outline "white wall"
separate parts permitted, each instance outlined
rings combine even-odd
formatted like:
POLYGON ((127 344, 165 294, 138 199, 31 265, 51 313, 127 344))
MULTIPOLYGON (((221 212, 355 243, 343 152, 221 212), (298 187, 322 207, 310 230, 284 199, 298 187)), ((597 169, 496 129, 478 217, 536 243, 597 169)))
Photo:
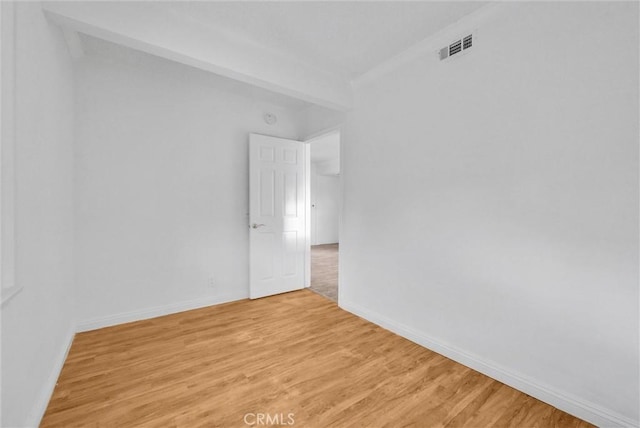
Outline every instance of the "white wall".
POLYGON ((315 105, 312 105, 302 110, 301 119, 301 134, 305 140, 319 133, 323 133, 328 130, 338 128, 344 123, 346 116, 344 112, 330 109, 315 105))
POLYGON ((78 115, 76 163, 77 269, 80 329, 85 329, 137 318, 147 309, 152 313, 175 310, 175 305, 191 302, 202 305, 248 297, 248 133, 255 132, 289 138, 298 137, 295 111, 257 102, 221 89, 205 73, 153 57, 135 56, 132 64, 88 58, 78 65, 77 108, 78 115), (276 126, 265 125, 262 116, 268 110, 279 116, 276 126), (209 276, 214 278, 215 288, 208 287, 209 276))
POLYGON ((2 427, 35 426, 46 406, 75 327, 73 316, 74 309, 73 218, 73 78, 71 61, 60 30, 46 21, 38 3, 17 3, 16 66, 16 151, 15 155, 16 281, 24 289, 2 306, 2 427))
POLYGON ((340 195, 340 178, 336 175, 325 175, 319 172, 316 164, 312 162, 310 178, 312 211, 311 209, 311 229, 312 245, 319 245, 339 242, 339 217, 340 195))
POLYGON ((443 40, 418 59, 357 90, 356 104, 344 133, 345 226, 341 238, 341 305, 406 333, 476 367, 487 367, 513 384, 518 375, 526 389, 595 422, 638 422, 638 3, 502 3, 485 20, 459 27, 459 36, 478 28, 477 45, 465 56, 440 63, 434 52, 452 39, 443 40))

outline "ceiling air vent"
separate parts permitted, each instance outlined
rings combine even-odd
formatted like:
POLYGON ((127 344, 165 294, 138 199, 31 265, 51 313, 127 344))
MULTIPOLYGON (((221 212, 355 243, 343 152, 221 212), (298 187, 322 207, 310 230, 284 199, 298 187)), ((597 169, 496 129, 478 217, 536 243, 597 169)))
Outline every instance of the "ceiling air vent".
POLYGON ((452 56, 462 51, 462 42, 463 41, 459 40, 450 45, 449 48, 449 56, 452 56))
POLYGON ((465 49, 465 50, 471 47, 472 47, 472 35, 467 35, 463 40, 463 49, 465 49))
POLYGON ((473 34, 469 34, 469 35, 459 40, 452 42, 450 45, 443 48, 438 51, 440 60, 443 60, 467 50, 473 46, 473 34))

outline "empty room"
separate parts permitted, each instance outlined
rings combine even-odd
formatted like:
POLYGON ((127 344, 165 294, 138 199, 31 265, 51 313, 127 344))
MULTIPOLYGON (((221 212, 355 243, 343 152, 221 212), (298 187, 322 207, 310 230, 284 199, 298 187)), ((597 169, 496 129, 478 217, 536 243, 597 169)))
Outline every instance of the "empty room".
POLYGON ((1 1, 0 5, 1 63, 1 206, 0 427, 44 427, 515 427, 640 427, 639 257, 640 51, 639 2, 333 1, 1 1))

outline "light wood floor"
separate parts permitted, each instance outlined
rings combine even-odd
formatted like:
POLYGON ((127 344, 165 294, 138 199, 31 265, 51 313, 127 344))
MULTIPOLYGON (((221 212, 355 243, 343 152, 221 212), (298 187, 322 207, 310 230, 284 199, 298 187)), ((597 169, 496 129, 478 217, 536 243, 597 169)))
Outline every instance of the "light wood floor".
POLYGON ((338 291, 338 258, 339 244, 328 244, 311 246, 311 279, 310 288, 314 291, 337 303, 338 291))
POLYGON ((106 427, 243 427, 245 413, 294 414, 295 426, 302 427, 519 427, 586 427, 590 425, 567 414, 348 313, 308 289, 253 301, 246 300, 79 334, 75 339, 42 423, 43 427, 101 426, 106 427))

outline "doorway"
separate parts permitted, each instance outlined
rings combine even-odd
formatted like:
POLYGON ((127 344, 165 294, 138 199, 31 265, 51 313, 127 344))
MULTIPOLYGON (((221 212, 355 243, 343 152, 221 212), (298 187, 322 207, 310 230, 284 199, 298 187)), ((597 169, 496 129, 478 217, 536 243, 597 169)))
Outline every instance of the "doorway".
POLYGON ((338 268, 340 209, 341 202, 340 153, 340 132, 336 130, 321 135, 308 141, 310 148, 310 244, 311 261, 310 289, 315 292, 335 302, 338 300, 338 268))

